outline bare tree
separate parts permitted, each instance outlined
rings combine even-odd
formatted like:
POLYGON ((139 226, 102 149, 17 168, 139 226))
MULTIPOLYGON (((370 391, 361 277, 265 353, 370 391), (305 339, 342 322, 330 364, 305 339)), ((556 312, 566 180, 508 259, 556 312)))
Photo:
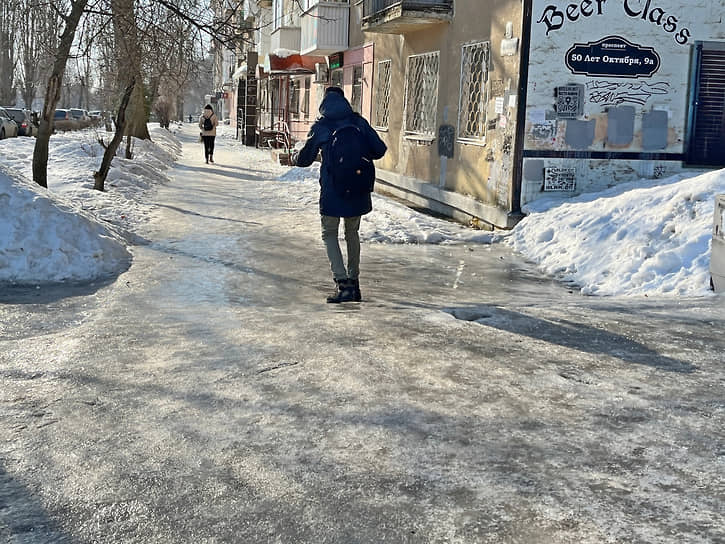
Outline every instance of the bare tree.
POLYGON ((61 88, 66 67, 77 28, 88 0, 70 0, 70 12, 62 16, 65 26, 55 53, 53 67, 47 83, 44 103, 41 113, 39 131, 34 148, 33 161, 33 178, 35 182, 43 187, 47 187, 47 169, 49 141, 53 128, 54 112, 60 96, 61 88))
POLYGON ((0 74, 4 74, 0 81, 0 104, 14 105, 16 101, 16 89, 14 85, 14 77, 17 59, 17 48, 15 44, 15 33, 17 28, 19 16, 18 0, 3 0, 0 3, 0 74))
POLYGON ((115 118, 116 130, 113 138, 106 148, 104 154, 99 170, 94 173, 94 189, 101 191, 105 191, 105 181, 114 157, 123 138, 126 122, 125 114, 136 82, 134 78, 132 78, 125 90, 115 118))
POLYGON ((61 21, 56 12, 36 3, 35 0, 20 0, 19 5, 20 10, 18 38, 18 63, 20 68, 17 82, 20 88, 20 92, 26 108, 31 109, 38 90, 46 79, 48 74, 48 68, 52 60, 51 53, 56 47, 56 30, 60 27, 61 21))
POLYGON ((148 114, 146 107, 141 69, 141 50, 139 44, 138 28, 134 6, 134 0, 111 0, 111 9, 113 16, 113 24, 116 49, 118 75, 125 79, 121 82, 127 89, 129 81, 134 80, 138 83, 133 86, 128 108, 126 135, 144 139, 150 139, 147 126, 148 114))

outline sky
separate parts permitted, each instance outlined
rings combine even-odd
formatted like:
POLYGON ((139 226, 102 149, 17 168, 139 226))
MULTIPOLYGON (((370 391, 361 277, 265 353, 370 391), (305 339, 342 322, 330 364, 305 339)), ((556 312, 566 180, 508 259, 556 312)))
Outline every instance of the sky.
MULTIPOLYGON (((709 268, 715 194, 725 193, 725 170, 707 172, 697 171, 662 179, 622 183, 604 191, 570 198, 555 195, 540 199, 523 209, 528 214, 512 231, 481 231, 420 213, 386 197, 374 193, 374 212, 362 218, 361 239, 366 243, 393 244, 505 244, 539 267, 541 272, 580 289, 583 294, 595 296, 656 297, 712 296, 709 268)), ((54 134, 50 141, 48 191, 30 181, 34 138, 0 139, 0 284, 39 285, 60 282, 84 282, 120 273, 131 266, 134 240, 154 209, 151 196, 156 184, 169 182, 169 172, 182 149, 174 133, 149 124, 152 141, 134 141, 134 159, 126 160, 121 148, 107 179, 105 192, 94 191, 92 174, 99 166, 103 152, 96 129, 54 134)), ((296 183, 295 198, 300 206, 317 202, 319 168, 265 167, 274 178, 265 182, 279 186, 280 197, 289 198, 289 183, 296 183)), ((247 167, 271 160, 269 153, 245 147, 233 139, 229 127, 222 127, 217 145, 239 146, 240 160, 247 167)))

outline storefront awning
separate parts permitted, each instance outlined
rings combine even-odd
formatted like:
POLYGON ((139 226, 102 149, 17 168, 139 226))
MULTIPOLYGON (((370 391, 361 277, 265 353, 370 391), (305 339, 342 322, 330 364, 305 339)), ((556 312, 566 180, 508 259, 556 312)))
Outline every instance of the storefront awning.
POLYGON ((320 63, 326 63, 325 57, 315 56, 308 56, 297 54, 291 54, 283 56, 277 55, 271 53, 266 56, 263 70, 273 76, 278 75, 313 74, 315 71, 315 64, 320 63))

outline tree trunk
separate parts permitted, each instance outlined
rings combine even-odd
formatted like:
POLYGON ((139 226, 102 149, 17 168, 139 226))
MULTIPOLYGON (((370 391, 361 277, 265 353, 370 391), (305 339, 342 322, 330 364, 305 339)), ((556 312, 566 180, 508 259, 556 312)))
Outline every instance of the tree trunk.
POLYGON ((113 138, 106 149, 99 170, 94 173, 94 190, 105 191, 105 181, 111 166, 112 161, 123 138, 126 122, 125 115, 133 89, 135 85, 135 79, 132 80, 126 89, 122 98, 115 121, 116 127, 116 131, 113 138))
POLYGON ((140 139, 150 139, 147 126, 149 112, 147 106, 144 91, 143 79, 141 75, 141 55, 138 43, 138 30, 135 19, 134 0, 112 0, 111 4, 112 8, 118 70, 121 78, 125 77, 127 82, 134 78, 136 82, 129 101, 126 129, 126 135, 136 137, 140 139))
POLYGON ((41 114, 39 130, 34 149, 32 169, 33 169, 33 180, 42 187, 47 187, 47 169, 49 140, 53 130, 54 112, 60 96, 62 83, 66 65, 77 27, 88 0, 73 0, 70 13, 66 19, 65 27, 56 53, 52 71, 47 84, 44 103, 41 114))
MULTIPOLYGON (((141 84, 136 86, 131 97, 130 108, 130 117, 126 129, 126 135, 136 137, 136 138, 149 140, 150 136, 147 125, 149 118, 148 110, 144 93, 144 86, 141 84)), ((140 72, 138 76, 140 78, 140 72)))

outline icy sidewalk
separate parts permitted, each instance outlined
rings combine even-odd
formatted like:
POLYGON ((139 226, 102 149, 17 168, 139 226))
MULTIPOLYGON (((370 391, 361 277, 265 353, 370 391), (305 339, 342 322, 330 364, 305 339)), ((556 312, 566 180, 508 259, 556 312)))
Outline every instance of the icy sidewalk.
POLYGON ((191 132, 183 136, 183 156, 155 197, 153 219, 141 233, 150 244, 134 247, 134 265, 113 284, 56 296, 49 290, 3 293, 0 306, 0 437, 0 500, 0 536, 34 542, 61 541, 251 543, 507 542, 600 544, 604 542, 713 543, 724 539, 722 480, 725 415, 723 408, 723 311, 714 298, 644 300, 588 298, 547 279, 499 245, 363 244, 363 304, 328 305, 323 300, 332 284, 321 241, 314 182, 278 180, 286 170, 269 162, 267 154, 219 142, 215 165, 206 166, 191 132))

